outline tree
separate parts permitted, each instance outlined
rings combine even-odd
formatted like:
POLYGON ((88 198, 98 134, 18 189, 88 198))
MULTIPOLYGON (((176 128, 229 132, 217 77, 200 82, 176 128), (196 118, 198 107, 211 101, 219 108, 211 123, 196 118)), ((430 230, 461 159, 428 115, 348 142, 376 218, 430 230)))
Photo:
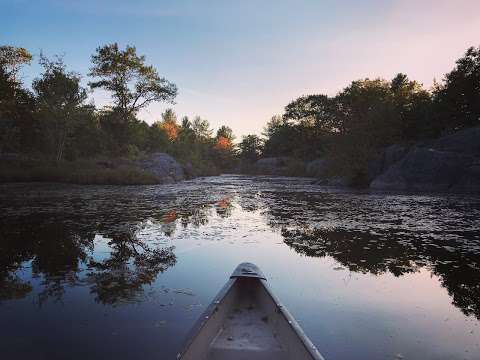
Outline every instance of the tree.
POLYGON ((85 89, 80 86, 80 80, 79 76, 71 72, 67 72, 62 59, 58 58, 52 61, 41 55, 40 59, 40 63, 45 70, 41 77, 34 80, 33 85, 37 106, 37 113, 44 125, 45 130, 51 143, 51 147, 57 161, 61 161, 63 157, 66 144, 68 137, 71 133, 75 122, 83 109, 83 104, 87 97, 87 93, 85 89))
POLYGON ((439 127, 448 131, 454 131, 465 127, 476 126, 480 124, 480 48, 469 47, 464 56, 456 61, 456 66, 451 72, 445 75, 444 84, 437 86, 434 92, 434 97, 436 116, 439 127))
POLYGON ((161 127, 165 132, 170 141, 174 141, 176 140, 178 136, 179 128, 177 122, 177 117, 175 113, 172 109, 168 109, 163 113, 162 114, 162 118, 161 127))
POLYGON ((285 108, 284 118, 287 120, 293 120, 300 124, 314 128, 315 131, 320 132, 320 131, 329 132, 338 131, 341 126, 337 121, 335 104, 335 100, 325 95, 309 95, 300 97, 288 104, 285 108))
POLYGON ((256 135, 249 135, 241 137, 243 138, 239 145, 240 153, 240 157, 246 160, 253 162, 257 160, 260 156, 262 152, 262 140, 256 135))
POLYGON ((219 137, 217 137, 216 142, 214 146, 215 149, 218 150, 226 152, 229 152, 233 150, 233 146, 232 142, 228 138, 221 136, 219 137))
POLYGON ((263 134, 266 138, 263 148, 263 154, 267 156, 276 156, 293 155, 295 148, 298 144, 296 137, 296 130, 295 125, 290 122, 288 118, 278 115, 274 115, 267 124, 264 129, 263 134))
POLYGON ((91 67, 89 75, 101 79, 90 83, 91 89, 101 88, 111 92, 113 96, 115 106, 119 111, 124 121, 127 122, 130 115, 135 115, 138 111, 152 103, 163 101, 172 102, 177 94, 177 89, 176 85, 159 76, 158 71, 152 66, 145 65, 145 56, 141 56, 137 55, 135 47, 130 46, 126 46, 125 50, 119 49, 118 44, 114 43, 97 48, 95 53, 92 57, 93 66, 91 67))
POLYGON ((395 104, 400 120, 400 132, 401 140, 408 141, 419 140, 433 136, 433 125, 431 121, 431 94, 426 90, 418 82, 409 80, 407 75, 399 73, 392 79, 390 88, 393 94, 395 104))
POLYGON ((203 119, 199 116, 196 116, 193 121, 192 126, 192 128, 198 141, 205 142, 209 140, 211 138, 212 134, 212 130, 210 129, 210 125, 208 121, 209 120, 203 119))
POLYGON ((0 152, 9 152, 30 151, 38 142, 38 137, 35 137, 36 128, 32 117, 34 105, 33 99, 30 92, 22 88, 17 76, 22 65, 31 63, 32 55, 25 49, 6 45, 0 47, 0 152))
POLYGON ((181 129, 182 131, 186 131, 191 130, 192 126, 192 124, 187 115, 182 118, 181 129))
POLYGON ((151 152, 162 151, 166 151, 169 147, 170 140, 167 134, 163 128, 161 122, 154 122, 150 127, 148 138, 148 146, 147 150, 151 152))
POLYGON ((212 153, 215 162, 220 168, 225 169, 234 167, 235 148, 233 142, 233 138, 234 138, 232 130, 226 126, 222 126, 217 132, 213 148, 214 152, 212 153))
POLYGON ((391 88, 391 83, 382 79, 367 79, 354 81, 335 97, 339 105, 342 125, 344 130, 333 142, 330 151, 335 158, 336 171, 344 175, 350 176, 360 183, 366 180, 368 161, 377 153, 379 149, 400 140, 400 119, 391 88))
POLYGON ((32 59, 32 55, 24 48, 5 45, 0 47, 0 67, 2 67, 7 75, 12 78, 13 82, 16 84, 18 80, 17 75, 22 65, 29 64, 32 59))
POLYGON ((0 67, 0 152, 27 152, 33 150, 38 144, 39 137, 36 135, 37 127, 32 115, 34 111, 34 100, 32 94, 27 90, 20 87, 7 72, 5 68, 0 67))
POLYGON ((235 139, 235 137, 231 128, 227 126, 223 125, 217 131, 216 135, 216 139, 223 138, 228 139, 231 144, 235 139))
POLYGON ((224 163, 229 162, 233 156, 234 149, 234 145, 233 143, 234 137, 232 129, 227 126, 223 125, 217 131, 215 138, 215 142, 214 149, 220 153, 220 157, 222 158, 224 163))

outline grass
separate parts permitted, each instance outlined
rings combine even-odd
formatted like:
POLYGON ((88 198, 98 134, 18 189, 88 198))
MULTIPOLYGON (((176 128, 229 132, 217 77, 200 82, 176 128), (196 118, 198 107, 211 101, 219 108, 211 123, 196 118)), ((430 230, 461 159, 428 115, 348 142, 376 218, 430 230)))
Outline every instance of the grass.
POLYGON ((0 162, 0 183, 15 182, 55 182, 81 184, 120 185, 138 185, 157 184, 161 182, 156 176, 140 169, 131 164, 124 163, 117 166, 107 167, 93 160, 67 161, 59 163, 42 160, 18 160, 16 161, 4 161, 0 162))

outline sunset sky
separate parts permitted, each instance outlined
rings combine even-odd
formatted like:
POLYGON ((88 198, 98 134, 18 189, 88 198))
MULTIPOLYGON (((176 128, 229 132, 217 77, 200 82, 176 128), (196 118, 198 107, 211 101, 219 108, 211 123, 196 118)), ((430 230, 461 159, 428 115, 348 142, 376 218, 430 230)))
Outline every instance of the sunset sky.
MULTIPOLYGON (((146 55, 147 61, 158 69, 160 74, 179 86, 179 95, 173 107, 178 115, 199 115, 209 120, 215 129, 224 124, 230 126, 237 136, 259 132, 272 115, 281 113, 288 102, 303 94, 322 93, 333 95, 355 79, 367 77, 392 78, 397 72, 403 72, 430 87, 435 77, 439 81, 469 46, 480 46, 480 0, 444 1, 440 0, 364 1, 241 0, 236 1, 86 0, 0 0, 0 43, 25 47, 37 56, 42 50, 46 55, 63 54, 68 68, 82 74, 86 85, 91 55, 97 46, 113 42, 135 45, 139 53, 146 55)), ((168 105, 157 104, 150 107, 139 116, 151 124, 168 105)), ((36 63, 24 70, 24 81, 28 85, 40 70, 36 63)), ((104 93, 93 93, 96 105, 105 105, 109 101, 104 93)))

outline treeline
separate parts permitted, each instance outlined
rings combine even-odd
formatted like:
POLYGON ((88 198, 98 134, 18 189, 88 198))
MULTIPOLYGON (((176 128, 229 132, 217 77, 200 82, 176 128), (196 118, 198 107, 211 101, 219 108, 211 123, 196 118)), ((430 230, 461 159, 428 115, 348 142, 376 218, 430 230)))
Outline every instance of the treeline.
POLYGON ((28 88, 22 83, 20 73, 22 67, 31 63, 33 57, 26 49, 9 46, 0 46, 0 154, 22 154, 59 163, 68 160, 108 158, 140 158, 153 152, 166 152, 185 164, 191 164, 201 175, 240 168, 236 165, 252 164, 261 157, 275 157, 284 156, 296 159, 301 163, 320 158, 330 158, 332 175, 347 176, 360 183, 366 181, 369 161, 380 153, 389 144, 425 141, 467 127, 480 125, 480 48, 469 48, 463 57, 456 61, 456 67, 430 89, 402 74, 396 75, 392 80, 366 79, 354 81, 335 96, 319 94, 302 96, 288 104, 283 115, 274 117, 267 123, 262 137, 255 135, 244 136, 237 146, 231 129, 224 125, 214 133, 206 119, 184 117, 179 119, 172 109, 167 110, 151 126, 137 117, 140 110, 155 102, 173 103, 177 93, 177 86, 160 76, 153 66, 146 64, 145 57, 137 54, 135 47, 127 46, 122 50, 114 43, 97 48, 91 59, 88 86, 83 86, 79 75, 67 69, 61 57, 49 59, 40 54, 39 61, 43 70, 28 88), (99 109, 87 102, 89 92, 97 89, 106 91, 112 98, 110 105, 99 109))
POLYGON ((410 79, 404 74, 398 74, 392 80, 374 79, 366 79, 354 81, 335 96, 319 95, 308 95, 300 97, 287 105, 283 116, 274 116, 268 123, 264 131, 264 140, 252 134, 245 137, 239 145, 244 158, 255 160, 260 157, 281 156, 289 156, 305 161, 326 157, 332 160, 331 175, 347 175, 361 183, 366 179, 369 160, 376 156, 384 147, 396 143, 410 143, 428 140, 450 132, 454 132, 463 128, 480 125, 480 48, 468 48, 463 57, 458 60, 453 70, 446 74, 442 82, 434 84, 432 88, 427 90, 418 82, 410 79))
POLYGON ((0 46, 0 153, 21 154, 57 162, 68 160, 107 158, 137 158, 156 151, 166 152, 186 163, 190 163, 201 172, 214 172, 216 168, 228 167, 234 155, 233 136, 231 128, 223 126, 214 134, 207 120, 199 117, 178 119, 172 109, 166 110, 157 121, 150 125, 136 117, 138 112, 154 102, 173 103, 177 93, 177 86, 160 76, 154 67, 146 64, 145 57, 137 54, 135 47, 128 46, 121 50, 116 43, 99 47, 92 56, 88 87, 82 87, 80 75, 68 70, 60 56, 50 59, 40 54, 39 62, 43 70, 33 81, 29 90, 20 79, 21 67, 31 63, 33 57, 26 49, 9 46, 0 46), (87 102, 89 91, 100 89, 110 94, 112 100, 109 106, 98 108, 87 102))

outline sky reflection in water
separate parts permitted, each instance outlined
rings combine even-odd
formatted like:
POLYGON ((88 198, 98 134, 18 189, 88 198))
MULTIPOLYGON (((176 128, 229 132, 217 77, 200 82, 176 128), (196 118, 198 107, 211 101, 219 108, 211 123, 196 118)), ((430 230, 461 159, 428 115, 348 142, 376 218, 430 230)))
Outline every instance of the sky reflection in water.
POLYGON ((300 180, 222 176, 167 186, 126 187, 73 186, 44 184, 2 185, 0 195, 0 315, 2 321, 0 351, 7 356, 47 358, 173 358, 185 334, 240 261, 253 261, 261 267, 274 291, 285 303, 323 354, 331 359, 367 358, 372 359, 479 359, 480 352, 480 198, 461 196, 388 195, 328 190, 300 180))

